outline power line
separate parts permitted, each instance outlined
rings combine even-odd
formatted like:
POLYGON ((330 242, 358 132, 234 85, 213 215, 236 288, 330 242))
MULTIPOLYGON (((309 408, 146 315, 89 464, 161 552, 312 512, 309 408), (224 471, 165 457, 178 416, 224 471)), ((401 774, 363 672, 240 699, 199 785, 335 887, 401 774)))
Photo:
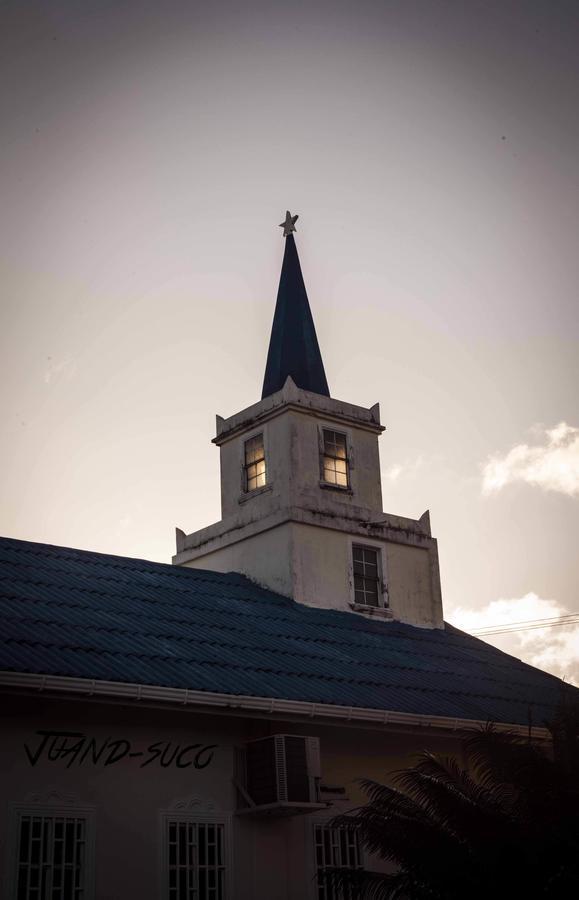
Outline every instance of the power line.
POLYGON ((513 625, 505 624, 505 626, 496 626, 483 629, 477 629, 470 633, 477 635, 488 635, 533 630, 555 627, 579 625, 579 616, 562 621, 546 622, 539 621, 535 623, 524 625, 513 625))
POLYGON ((579 625, 579 618, 578 620, 563 622, 553 623, 549 625, 537 625, 524 627, 503 629, 497 629, 489 631, 482 630, 470 632, 476 636, 489 636, 522 632, 533 630, 543 630, 548 628, 564 626, 575 626, 579 625))
POLYGON ((527 620, 519 622, 505 623, 474 630, 471 633, 478 636, 511 633, 522 631, 535 630, 553 627, 579 625, 579 614, 567 614, 567 615, 549 618, 533 620, 527 620))
POLYGON ((496 629, 500 629, 522 627, 549 627, 556 624, 562 624, 570 620, 575 620, 579 618, 579 613, 574 614, 568 614, 561 616, 531 620, 527 620, 512 622, 498 623, 494 625, 485 626, 477 631, 491 631, 496 629))
POLYGON ((483 627, 487 628, 501 628, 521 625, 524 626, 539 623, 545 623, 558 622, 565 619, 578 617, 579 613, 574 613, 570 614, 566 614, 561 616, 547 617, 531 620, 524 620, 512 622, 498 623, 494 626, 491 625, 483 627))

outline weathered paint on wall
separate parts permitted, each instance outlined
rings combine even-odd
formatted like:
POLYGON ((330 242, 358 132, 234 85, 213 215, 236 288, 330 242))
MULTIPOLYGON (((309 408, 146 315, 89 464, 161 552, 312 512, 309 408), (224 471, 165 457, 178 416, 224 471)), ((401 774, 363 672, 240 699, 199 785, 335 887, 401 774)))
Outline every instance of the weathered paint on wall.
POLYGON ((220 448, 222 518, 235 517, 238 523, 243 523, 285 507, 305 505, 331 510, 337 515, 348 515, 350 511, 371 511, 377 514, 381 512, 381 486, 378 441, 382 426, 371 418, 370 410, 300 391, 289 379, 286 389, 224 422, 216 440, 220 448), (347 434, 350 462, 351 489, 320 492, 321 470, 320 465, 321 433, 324 428, 347 434), (244 457, 244 444, 257 434, 264 434, 268 491, 258 491, 252 496, 250 505, 243 505, 249 498, 245 493, 243 473, 244 457))
POLYGON ((221 572, 238 572, 246 575, 260 584, 285 596, 290 597, 293 583, 292 562, 292 530, 291 523, 286 522, 274 528, 247 535, 244 539, 221 547, 217 546, 194 559, 187 562, 187 566, 221 572))
POLYGON ((226 420, 218 419, 217 442, 221 456, 222 521, 188 536, 178 531, 175 564, 244 573, 260 584, 308 605, 392 618, 424 627, 443 628, 442 607, 436 541, 432 538, 427 514, 417 521, 383 513, 378 438, 382 431, 378 406, 367 409, 302 391, 289 378, 283 390, 226 420), (381 565, 381 594, 383 609, 354 606, 352 544, 377 548, 381 565), (349 464, 349 487, 344 489, 324 483, 321 464, 324 428, 346 434, 349 464), (257 434, 263 434, 268 484, 252 492, 244 490, 244 444, 257 434))
POLYGON ((386 551, 390 602, 394 617, 410 624, 427 627, 434 623, 435 627, 442 627, 441 606, 437 601, 436 592, 437 583, 439 583, 437 561, 428 550, 399 543, 386 542, 386 551))
POLYGON ((357 544, 377 549, 381 561, 383 594, 393 618, 424 627, 442 627, 442 622, 434 593, 431 553, 429 549, 368 538, 366 533, 345 531, 296 522, 287 521, 279 525, 209 551, 184 565, 224 572, 236 571, 247 575, 261 585, 308 605, 368 615, 378 614, 382 611, 361 613, 355 602, 352 557, 352 547, 357 544))

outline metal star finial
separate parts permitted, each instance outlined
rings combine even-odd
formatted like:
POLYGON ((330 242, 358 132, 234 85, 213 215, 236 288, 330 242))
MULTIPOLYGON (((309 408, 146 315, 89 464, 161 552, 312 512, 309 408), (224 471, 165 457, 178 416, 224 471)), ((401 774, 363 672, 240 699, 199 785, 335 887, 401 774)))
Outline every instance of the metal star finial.
POLYGON ((299 217, 298 215, 292 216, 289 210, 286 213, 285 222, 280 223, 279 227, 282 227, 284 230, 283 234, 284 238, 288 236, 293 232, 298 231, 295 227, 295 223, 299 217))

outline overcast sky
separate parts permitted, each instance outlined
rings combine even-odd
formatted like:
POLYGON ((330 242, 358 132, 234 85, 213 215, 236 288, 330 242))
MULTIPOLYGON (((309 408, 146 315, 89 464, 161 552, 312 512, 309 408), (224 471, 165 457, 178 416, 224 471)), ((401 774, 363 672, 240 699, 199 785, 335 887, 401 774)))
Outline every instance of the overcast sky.
MULTIPOLYGON (((379 400, 387 430, 380 441, 385 511, 417 518, 428 507, 438 540, 446 617, 470 628, 579 612, 579 373, 577 287, 579 280, 579 6, 575 0, 421 0, 245 2, 4 0, 0 9, 2 327, 0 331, 0 534, 170 562, 175 525, 189 533, 219 519, 218 452, 212 443, 215 413, 227 416, 259 400, 283 250, 281 223, 287 208, 299 214, 297 243, 332 396, 368 407, 379 400)), ((579 682, 579 628, 560 627, 502 637, 504 649, 579 682)))

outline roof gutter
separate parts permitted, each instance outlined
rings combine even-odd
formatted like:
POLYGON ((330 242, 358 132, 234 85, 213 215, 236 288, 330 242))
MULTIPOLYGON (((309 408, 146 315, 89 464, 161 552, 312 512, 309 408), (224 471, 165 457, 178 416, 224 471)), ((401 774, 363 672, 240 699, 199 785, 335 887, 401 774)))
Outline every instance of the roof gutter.
MULTIPOLYGON (((488 721, 407 713, 394 711, 272 698, 227 694, 178 688, 29 673, 0 672, 0 686, 24 689, 35 692, 78 694, 90 698, 96 698, 140 701, 163 705, 203 707, 207 710, 251 713, 279 718, 297 716, 303 719, 322 719, 334 724, 341 722, 379 726, 394 725, 410 727, 441 729, 454 732, 478 729, 486 725, 488 721)), ((541 740, 551 739, 547 728, 523 726, 519 724, 495 723, 496 731, 507 731, 541 740)))

